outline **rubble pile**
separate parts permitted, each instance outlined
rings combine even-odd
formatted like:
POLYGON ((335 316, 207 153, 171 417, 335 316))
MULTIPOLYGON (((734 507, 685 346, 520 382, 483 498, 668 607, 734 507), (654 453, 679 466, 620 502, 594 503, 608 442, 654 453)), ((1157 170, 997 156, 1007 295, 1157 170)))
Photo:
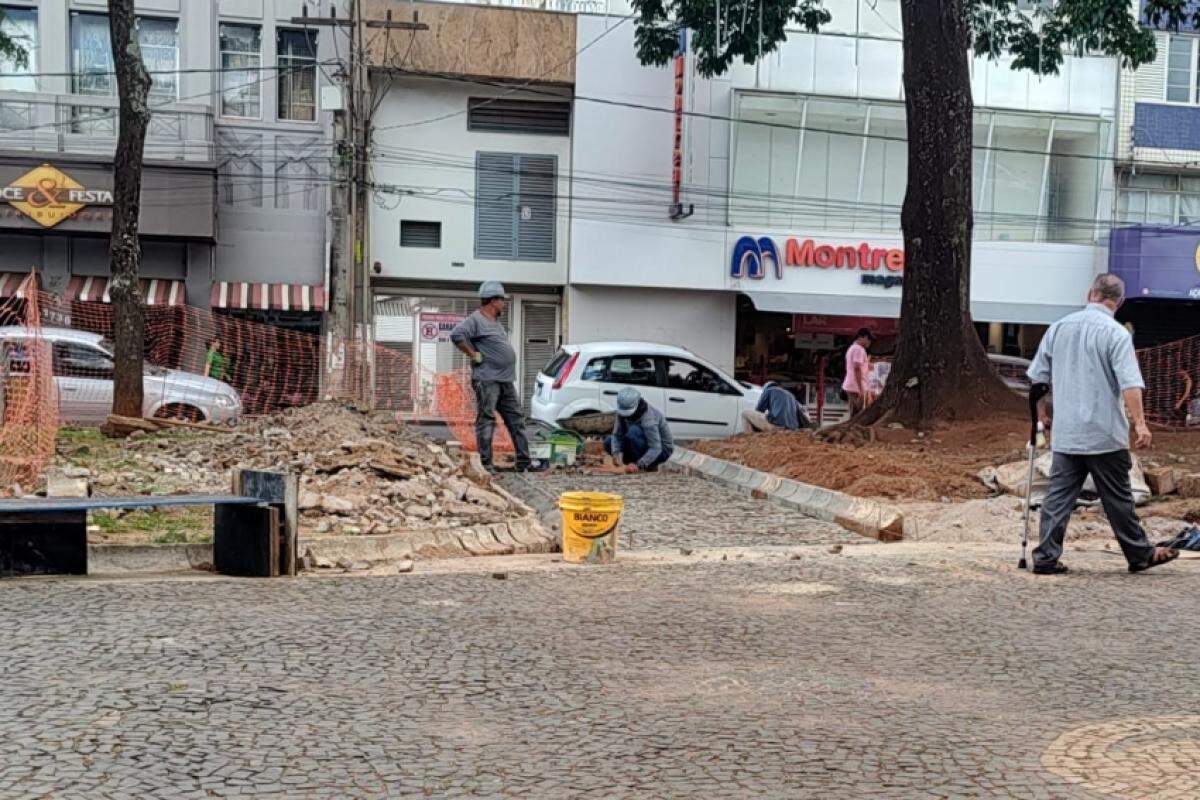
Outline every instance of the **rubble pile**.
POLYGON ((476 471, 467 459, 450 453, 429 438, 402 425, 385 413, 366 414, 334 403, 321 403, 245 422, 232 433, 194 432, 135 434, 125 441, 120 460, 107 468, 99 464, 92 469, 94 493, 111 495, 152 491, 227 492, 232 468, 290 471, 299 476, 300 535, 371 534, 418 528, 457 528, 521 518, 527 511, 502 490, 495 490, 485 473, 476 471))

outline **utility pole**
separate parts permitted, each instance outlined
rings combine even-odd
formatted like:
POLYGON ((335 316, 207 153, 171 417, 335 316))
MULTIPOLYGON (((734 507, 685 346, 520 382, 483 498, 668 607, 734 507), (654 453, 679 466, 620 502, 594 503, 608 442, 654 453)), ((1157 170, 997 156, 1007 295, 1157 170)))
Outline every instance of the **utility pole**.
POLYGON ((392 30, 428 30, 428 25, 417 21, 415 11, 413 22, 393 21, 389 10, 385 20, 366 20, 362 12, 362 0, 353 0, 349 17, 339 18, 332 4, 329 17, 308 17, 307 6, 302 7, 303 16, 291 19, 294 25, 332 28, 335 36, 343 30, 348 38, 348 63, 339 67, 338 76, 342 84, 343 96, 342 108, 334 112, 335 174, 331 187, 331 313, 328 328, 339 341, 348 345, 357 339, 361 343, 362 357, 355 362, 362 370, 358 385, 367 389, 368 403, 374 398, 374 371, 370 353, 371 298, 366 242, 369 195, 368 166, 373 108, 369 74, 370 64, 364 34, 366 28, 392 30))

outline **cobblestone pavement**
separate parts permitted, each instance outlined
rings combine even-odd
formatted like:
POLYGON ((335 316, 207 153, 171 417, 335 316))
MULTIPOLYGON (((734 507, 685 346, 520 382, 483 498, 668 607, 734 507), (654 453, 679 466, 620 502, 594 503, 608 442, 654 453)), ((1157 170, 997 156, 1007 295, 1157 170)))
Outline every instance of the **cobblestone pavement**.
POLYGON ((1187 613, 1200 562, 1181 563, 1137 577, 1091 542, 1068 551, 1075 575, 1043 579, 1014 570, 1015 545, 876 544, 696 479, 675 475, 588 479, 551 475, 529 479, 545 499, 567 489, 610 490, 623 494, 639 545, 610 567, 572 567, 549 555, 422 562, 410 575, 257 581, 215 578, 0 581, 0 798, 440 798, 911 798, 1162 799, 1200 797, 1200 691, 1193 677, 1200 636, 1187 613))
POLYGON ((872 541, 845 531, 837 525, 805 517, 786 507, 746 496, 698 477, 675 472, 662 472, 634 475, 583 475, 579 473, 555 472, 525 476, 505 474, 500 478, 504 486, 543 512, 550 511, 548 519, 555 520, 557 499, 563 492, 584 490, 620 494, 626 506, 621 520, 622 546, 626 545, 631 534, 636 547, 730 547, 779 546, 821 543, 868 544, 872 541))

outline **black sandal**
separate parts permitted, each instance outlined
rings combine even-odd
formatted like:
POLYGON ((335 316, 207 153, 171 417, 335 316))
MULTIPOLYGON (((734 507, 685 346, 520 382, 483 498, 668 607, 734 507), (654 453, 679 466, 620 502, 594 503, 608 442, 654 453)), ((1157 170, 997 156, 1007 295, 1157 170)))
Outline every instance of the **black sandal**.
POLYGON ((1059 575, 1066 574, 1070 571, 1067 566, 1059 562, 1054 562, 1053 564, 1043 565, 1035 565, 1032 570, 1035 575, 1059 575))
POLYGON ((1156 561, 1153 557, 1146 562, 1140 565, 1133 565, 1129 566, 1129 573, 1137 573, 1171 562, 1179 557, 1179 552, 1176 550, 1169 550, 1167 556, 1156 561))

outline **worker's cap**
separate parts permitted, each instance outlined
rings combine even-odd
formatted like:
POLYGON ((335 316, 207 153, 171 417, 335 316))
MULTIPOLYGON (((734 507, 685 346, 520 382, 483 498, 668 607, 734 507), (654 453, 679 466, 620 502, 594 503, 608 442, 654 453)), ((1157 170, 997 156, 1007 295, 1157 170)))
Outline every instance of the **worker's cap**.
POLYGON ((856 335, 856 338, 862 338, 864 337, 871 341, 875 340, 869 328, 864 327, 859 329, 856 335))
POLYGON ((485 281, 480 285, 478 294, 481 300, 486 300, 498 297, 507 299, 507 294, 503 284, 498 281, 485 281))
POLYGON ((641 395, 635 388, 627 387, 620 390, 617 397, 617 414, 623 417, 628 417, 635 413, 638 407, 641 395))

